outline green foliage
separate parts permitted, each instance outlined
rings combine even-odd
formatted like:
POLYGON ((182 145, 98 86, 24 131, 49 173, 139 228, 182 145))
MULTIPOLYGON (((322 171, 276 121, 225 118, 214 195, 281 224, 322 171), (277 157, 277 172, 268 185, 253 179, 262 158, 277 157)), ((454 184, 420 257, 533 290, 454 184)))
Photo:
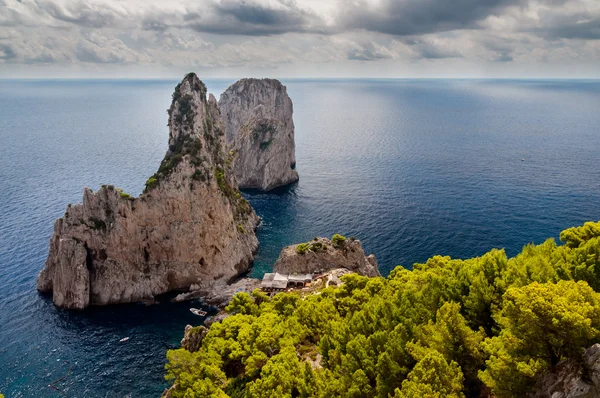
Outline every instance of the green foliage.
POLYGON ((463 398, 462 387, 462 383, 463 375, 460 368, 457 363, 453 361, 448 363, 445 357, 435 350, 431 350, 422 357, 408 375, 407 379, 402 382, 402 389, 397 389, 394 398, 414 398, 418 397, 427 398, 463 398))
POLYGON ((185 120, 187 123, 191 124, 194 119, 194 113, 193 106, 192 102, 193 98, 190 94, 186 94, 178 98, 177 105, 178 103, 179 111, 175 116, 175 120, 177 123, 181 123, 185 120))
POLYGON ((238 232, 239 232, 245 235, 246 231, 242 224, 238 224, 237 227, 238 232))
POLYGON ((331 240, 334 247, 335 247, 339 248, 343 246, 346 240, 346 237, 337 233, 333 235, 331 240))
POLYGON ((310 243, 310 250, 314 252, 317 252, 326 249, 326 246, 321 242, 313 242, 315 243, 310 243))
POLYGON ((180 89, 181 83, 178 83, 176 86, 172 95, 172 100, 173 102, 178 101, 181 96, 180 89))
POLYGON ((270 146, 273 141, 273 139, 269 139, 268 141, 261 142, 259 147, 260 147, 261 150, 265 150, 270 146))
POLYGON ((158 184, 159 182, 157 178, 153 177, 151 177, 146 181, 145 188, 145 192, 150 190, 154 188, 159 185, 158 184))
POLYGON ((566 245, 573 248, 581 246, 581 244, 586 242, 594 238, 600 237, 600 223, 586 222, 583 226, 570 228, 561 232, 560 237, 561 241, 565 242, 566 245))
POLYGON ((296 252, 302 255, 306 254, 309 251, 310 247, 309 243, 301 243, 303 244, 299 244, 296 248, 296 252))
POLYGON ((167 154, 161 163, 157 172, 147 180, 144 192, 147 192, 158 186, 160 181, 168 176, 185 158, 189 159, 190 163, 198 168, 191 174, 191 178, 197 181, 207 181, 207 174, 204 170, 200 168, 203 160, 201 155, 202 143, 200 139, 196 137, 184 136, 179 136, 172 145, 170 145, 167 154))
POLYGON ((120 191, 119 194, 120 197, 126 199, 130 200, 132 201, 136 199, 129 194, 123 191, 120 191))
MULTIPOLYGON (((524 397, 539 374, 565 358, 581 359, 582 350, 600 339, 600 294, 595 292, 600 284, 599 269, 600 237, 596 235, 600 222, 565 231, 561 235, 567 243, 561 247, 551 239, 540 245, 528 245, 514 258, 508 258, 503 250, 492 250, 480 257, 464 260, 435 256, 422 264, 415 264, 412 271, 397 266, 387 278, 369 278, 353 274, 342 276, 343 284, 301 297, 297 292, 277 294, 271 298, 259 291, 237 294, 226 309, 232 316, 211 326, 199 351, 192 354, 176 350, 168 353, 167 378, 174 382, 174 396, 259 397, 364 397, 368 398, 411 397, 477 397, 489 390, 499 398, 524 397)), ((305 253, 316 248, 317 239, 299 246, 305 253)), ((332 241, 343 245, 344 239, 333 237, 332 241)))
POLYGON ((485 370, 481 372, 481 378, 498 397, 516 397, 524 395, 535 382, 535 377, 550 366, 554 366, 562 359, 580 357, 582 348, 593 344, 600 335, 600 294, 594 292, 586 282, 560 281, 555 284, 540 284, 536 282, 521 288, 511 288, 504 294, 502 309, 498 315, 498 322, 502 327, 499 336, 488 339, 484 345, 486 351, 490 356, 485 370))

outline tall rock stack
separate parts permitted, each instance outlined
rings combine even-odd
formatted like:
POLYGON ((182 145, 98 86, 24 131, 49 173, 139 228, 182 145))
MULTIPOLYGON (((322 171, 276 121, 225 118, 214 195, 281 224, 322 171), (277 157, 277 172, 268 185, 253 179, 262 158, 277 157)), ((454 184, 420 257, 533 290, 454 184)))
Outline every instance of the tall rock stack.
MULTIPOLYGON (((55 305, 66 308, 82 309, 88 306, 139 301, 171 290, 187 289, 194 284, 207 291, 216 289, 247 270, 258 246, 255 230, 259 220, 250 205, 238 192, 232 164, 233 155, 225 146, 225 129, 216 99, 212 95, 207 99, 206 87, 195 74, 188 74, 175 89, 169 113, 169 149, 157 172, 147 181, 145 191, 135 199, 115 187, 105 185, 96 192, 86 188, 83 195, 83 203, 68 207, 63 217, 56 221, 45 266, 38 278, 37 287, 41 292, 52 292, 55 305)), ((275 95, 274 101, 290 102, 278 111, 256 112, 257 120, 278 120, 275 124, 281 131, 289 133, 291 118, 291 103, 284 91, 269 89, 263 95, 275 95), (289 122, 280 123, 279 112, 289 112, 289 122)), ((239 103, 247 103, 246 90, 241 90, 239 103)))
POLYGON ((242 79, 231 86, 220 96, 219 105, 226 133, 226 139, 233 153, 235 175, 240 188, 252 188, 266 191, 298 181, 298 174, 295 170, 295 150, 293 114, 292 102, 287 93, 286 87, 277 80, 271 79, 242 79))

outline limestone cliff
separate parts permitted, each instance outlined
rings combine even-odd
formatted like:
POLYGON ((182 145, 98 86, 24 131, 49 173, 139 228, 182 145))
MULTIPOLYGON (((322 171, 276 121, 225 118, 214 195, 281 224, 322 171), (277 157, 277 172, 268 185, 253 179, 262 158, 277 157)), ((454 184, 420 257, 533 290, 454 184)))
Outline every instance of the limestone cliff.
POLYGON ((380 276, 377 261, 374 255, 370 255, 366 257, 360 241, 352 239, 348 240, 338 235, 334 235, 333 240, 325 238, 316 238, 312 241, 306 243, 288 246, 282 249, 279 257, 274 266, 274 271, 285 274, 296 273, 305 273, 320 272, 340 268, 344 268, 365 276, 380 276))
POLYGON ((298 173, 294 170, 296 161, 295 156, 294 125, 292 117, 293 109, 292 102, 284 86, 276 79, 242 79, 231 86, 220 96, 219 105, 225 127, 227 141, 233 151, 235 175, 240 188, 253 188, 265 191, 298 181, 298 173))
POLYGON ((202 347, 202 342, 204 338, 208 332, 207 328, 203 326, 199 326, 193 327, 190 325, 186 325, 183 339, 181 341, 181 348, 182 348, 192 353, 197 351, 202 347))
POLYGON ((587 349, 584 354, 581 361, 577 361, 572 359, 562 361, 551 371, 545 374, 539 379, 537 384, 532 393, 528 394, 528 398, 593 398, 600 397, 600 344, 595 344, 587 349))
POLYGON ((237 189, 229 154, 225 146, 225 131, 216 99, 212 95, 207 99, 206 87, 195 74, 188 74, 175 89, 169 113, 169 149, 156 174, 147 180, 145 192, 136 199, 111 186, 104 186, 96 192, 86 188, 83 195, 83 203, 68 207, 63 217, 56 221, 45 266, 38 278, 38 290, 52 293, 55 305, 66 308, 82 309, 88 306, 137 301, 176 289, 187 289, 193 284, 207 291, 214 289, 247 270, 259 245, 254 231, 259 219, 237 189))

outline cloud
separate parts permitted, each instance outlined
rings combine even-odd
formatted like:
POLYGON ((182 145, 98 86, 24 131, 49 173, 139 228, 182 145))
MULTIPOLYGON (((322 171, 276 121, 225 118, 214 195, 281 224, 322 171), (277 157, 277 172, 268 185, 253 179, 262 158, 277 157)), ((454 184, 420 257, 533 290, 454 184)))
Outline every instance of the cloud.
POLYGON ((225 0, 0 0, 0 65, 20 65, 99 65, 96 69, 112 67, 153 66, 190 69, 201 68, 241 68, 293 70, 308 66, 315 70, 326 69, 337 71, 337 66, 352 71, 354 67, 369 68, 377 64, 418 71, 423 65, 446 73, 446 65, 464 62, 485 68, 488 64, 497 64, 499 68, 530 63, 546 63, 556 65, 579 62, 600 63, 600 1, 594 0, 225 0))
POLYGON ((11 60, 15 59, 17 57, 16 53, 14 49, 10 43, 5 43, 7 44, 0 44, 0 60, 8 61, 11 60))
POLYGON ((123 20, 127 18, 127 12, 124 10, 118 10, 117 5, 107 2, 96 2, 89 0, 72 2, 67 4, 63 4, 56 1, 45 1, 37 1, 39 9, 58 21, 64 22, 90 28, 102 28, 117 25, 118 21, 123 20))
POLYGON ((131 64, 139 62, 141 59, 141 55, 131 49, 120 40, 116 38, 109 38, 96 33, 93 33, 78 42, 75 52, 76 59, 81 62, 88 63, 95 63, 108 64, 112 63, 125 64, 131 64))
POLYGON ((341 27, 345 29, 359 29, 399 36, 406 36, 449 31, 460 29, 477 28, 477 22, 482 20, 493 14, 501 12, 504 8, 521 3, 524 0, 384 0, 377 2, 362 0, 352 0, 340 12, 339 19, 341 27))
POLYGON ((306 32, 321 33, 325 32, 325 23, 319 15, 310 9, 301 7, 293 0, 212 0, 195 6, 191 5, 182 10, 154 10, 143 17, 143 29, 164 31, 170 28, 189 28, 197 32, 201 32, 221 35, 264 36, 278 35, 293 32, 306 32))
POLYGON ((394 58, 395 54, 387 48, 372 41, 361 44, 363 45, 353 42, 349 45, 349 49, 347 51, 347 59, 352 60, 366 61, 370 61, 394 58))
POLYGON ((459 49, 452 45, 452 41, 447 39, 419 37, 415 39, 406 39, 402 41, 409 46, 414 53, 413 57, 419 59, 428 59, 433 60, 451 58, 459 58, 464 57, 459 49))

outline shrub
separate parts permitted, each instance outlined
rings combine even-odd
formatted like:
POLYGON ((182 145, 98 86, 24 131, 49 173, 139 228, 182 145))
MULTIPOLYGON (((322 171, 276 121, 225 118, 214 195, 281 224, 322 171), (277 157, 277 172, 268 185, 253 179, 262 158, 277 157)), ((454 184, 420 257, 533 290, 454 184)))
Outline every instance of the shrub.
POLYGON ((125 192, 121 191, 120 190, 119 194, 121 198, 128 199, 132 199, 131 195, 125 192))
POLYGON ((304 255, 307 251, 308 253, 309 248, 309 244, 307 243, 301 243, 303 244, 299 244, 296 249, 296 252, 302 255, 304 255))
POLYGON ((238 224, 237 227, 238 232, 239 232, 245 235, 246 231, 242 224, 238 224))
POLYGON ((310 250, 316 252, 317 252, 324 249, 325 246, 324 245, 322 242, 315 242, 311 244, 310 245, 310 250))
POLYGON ((181 96, 180 89, 181 83, 178 83, 176 86, 172 95, 172 101, 178 101, 181 96))
POLYGON ((175 121, 179 123, 183 121, 184 115, 187 119, 187 122, 190 123, 193 121, 194 115, 192 103, 193 96, 187 94, 181 97, 180 97, 178 101, 179 105, 179 114, 175 117, 175 121))
POLYGON ((337 233, 333 235, 331 240, 334 247, 342 247, 345 241, 346 241, 346 237, 337 233))
POLYGON ((146 192, 152 189, 157 186, 158 186, 158 179, 154 177, 150 177, 146 182, 145 187, 145 192, 146 192))

